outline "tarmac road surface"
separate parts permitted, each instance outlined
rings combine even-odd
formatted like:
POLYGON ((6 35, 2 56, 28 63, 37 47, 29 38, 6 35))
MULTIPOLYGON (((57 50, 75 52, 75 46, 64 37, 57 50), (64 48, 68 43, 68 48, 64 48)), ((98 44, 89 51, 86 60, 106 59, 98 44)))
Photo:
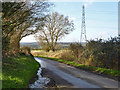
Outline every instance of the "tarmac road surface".
POLYGON ((54 72, 54 75, 58 76, 63 79, 65 80, 72 85, 73 85, 74 88, 118 88, 119 84, 118 86, 118 83, 120 84, 118 81, 105 77, 91 73, 83 70, 79 69, 76 68, 62 63, 55 61, 42 58, 36 57, 35 56, 35 60, 39 62, 41 64, 41 68, 44 68, 52 72, 53 74, 54 72))

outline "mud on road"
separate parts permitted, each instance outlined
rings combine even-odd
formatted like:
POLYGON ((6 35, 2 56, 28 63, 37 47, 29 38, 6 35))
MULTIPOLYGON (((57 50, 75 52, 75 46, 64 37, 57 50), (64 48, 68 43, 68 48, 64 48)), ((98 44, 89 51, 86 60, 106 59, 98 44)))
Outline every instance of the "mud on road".
POLYGON ((42 74, 41 72, 42 77, 47 77, 51 80, 50 81, 47 85, 47 88, 74 88, 74 86, 70 83, 63 79, 62 78, 51 71, 45 68, 42 68, 42 74))

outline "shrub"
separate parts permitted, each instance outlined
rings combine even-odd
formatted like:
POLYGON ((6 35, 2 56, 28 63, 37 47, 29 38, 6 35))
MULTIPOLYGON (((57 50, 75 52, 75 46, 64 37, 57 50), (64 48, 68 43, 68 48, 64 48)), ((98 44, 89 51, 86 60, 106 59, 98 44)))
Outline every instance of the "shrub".
POLYGON ((74 56, 77 60, 74 61, 81 63, 79 64, 82 64, 91 66, 95 66, 105 68, 118 70, 119 69, 118 66, 119 63, 118 63, 120 56, 120 38, 118 37, 114 37, 116 38, 111 38, 107 40, 105 40, 99 39, 95 41, 96 40, 91 40, 87 42, 86 46, 83 47, 81 44, 77 43, 70 44, 69 50, 70 49, 74 56))
POLYGON ((21 47, 20 52, 21 53, 27 55, 31 55, 31 51, 30 47, 21 47))
POLYGON ((83 46, 79 43, 71 43, 69 47, 69 48, 72 52, 73 54, 76 58, 77 60, 80 54, 81 54, 83 50, 83 46))
POLYGON ((62 53, 61 52, 61 56, 60 59, 72 61, 75 59, 74 55, 72 55, 71 51, 66 51, 62 53))
POLYGON ((118 69, 118 51, 120 51, 119 45, 120 43, 120 39, 116 37, 115 38, 111 38, 111 39, 105 41, 105 40, 100 39, 96 41, 94 40, 88 41, 88 43, 86 45, 86 49, 88 49, 89 56, 88 57, 89 60, 92 59, 92 61, 88 63, 92 63, 89 65, 96 66, 97 66, 105 68, 114 69, 118 69))

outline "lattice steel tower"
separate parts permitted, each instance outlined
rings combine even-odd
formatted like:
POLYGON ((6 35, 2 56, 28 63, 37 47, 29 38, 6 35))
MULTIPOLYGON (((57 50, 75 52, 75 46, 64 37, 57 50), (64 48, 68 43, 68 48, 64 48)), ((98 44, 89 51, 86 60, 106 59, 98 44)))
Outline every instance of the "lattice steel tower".
POLYGON ((85 18, 85 6, 83 4, 82 10, 83 8, 82 15, 82 21, 81 30, 80 43, 84 40, 85 42, 87 39, 86 35, 86 31, 85 18))

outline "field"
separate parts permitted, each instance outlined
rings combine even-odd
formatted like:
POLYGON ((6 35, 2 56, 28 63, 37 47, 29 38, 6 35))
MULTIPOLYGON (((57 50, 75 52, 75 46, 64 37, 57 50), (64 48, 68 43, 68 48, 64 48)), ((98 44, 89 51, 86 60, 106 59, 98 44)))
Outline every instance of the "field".
POLYGON ((61 54, 64 52, 69 51, 67 49, 65 50, 57 50, 56 52, 50 51, 51 52, 46 52, 43 50, 31 50, 32 55, 37 56, 41 55, 39 56, 51 57, 56 58, 60 58, 61 54))
POLYGON ((20 45, 20 47, 30 47, 32 49, 40 49, 40 45, 36 42, 34 42, 26 43, 28 42, 24 43, 26 42, 21 42, 20 45))
MULTIPOLYGON (((37 42, 30 42, 32 43, 25 42, 21 42, 20 45, 20 47, 30 47, 32 49, 41 49, 41 47, 39 43, 37 42)), ((61 49, 65 49, 68 48, 71 43, 74 43, 72 42, 58 42, 57 45, 61 46, 61 49)), ((83 43, 81 44, 86 44, 84 43, 83 43)))

